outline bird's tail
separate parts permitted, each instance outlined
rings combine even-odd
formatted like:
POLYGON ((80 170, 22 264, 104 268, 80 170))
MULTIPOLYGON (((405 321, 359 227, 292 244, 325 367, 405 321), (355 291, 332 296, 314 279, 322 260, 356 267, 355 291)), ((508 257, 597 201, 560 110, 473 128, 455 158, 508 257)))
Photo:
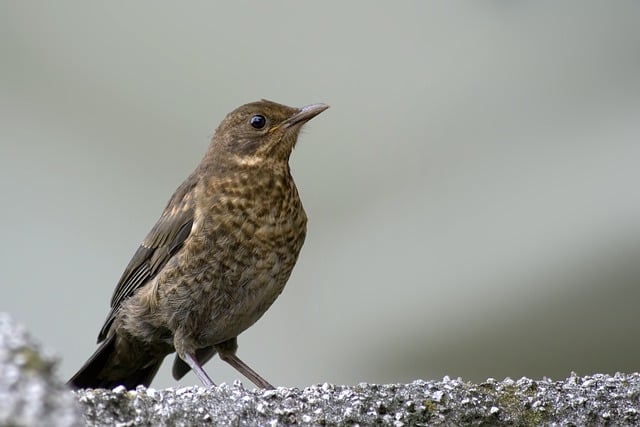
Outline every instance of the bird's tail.
POLYGON ((116 346, 117 335, 113 334, 105 340, 89 359, 66 384, 75 389, 86 388, 102 388, 111 389, 121 385, 129 389, 134 389, 138 384, 148 387, 159 369, 163 359, 145 357, 146 355, 134 351, 124 355, 116 346))

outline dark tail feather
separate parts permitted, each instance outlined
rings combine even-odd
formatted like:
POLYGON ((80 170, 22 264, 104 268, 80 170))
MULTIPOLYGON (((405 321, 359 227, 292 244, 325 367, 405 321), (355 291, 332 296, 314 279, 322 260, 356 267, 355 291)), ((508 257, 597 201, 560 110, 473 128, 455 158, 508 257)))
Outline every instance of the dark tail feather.
POLYGON ((133 389, 138 385, 143 385, 148 387, 155 376, 163 360, 150 360, 142 368, 129 369, 129 374, 123 375, 123 369, 117 369, 117 352, 115 344, 116 340, 116 334, 106 339, 89 359, 71 379, 66 384, 75 389, 86 388, 100 388, 111 389, 121 385, 125 386, 128 389, 133 389))
MULTIPOLYGON (((191 370, 190 366, 185 362, 176 354, 172 370, 172 374, 175 380, 179 380, 191 370)), ((195 355, 196 359, 200 364, 202 366, 216 354, 216 350, 213 346, 197 349, 195 355)))

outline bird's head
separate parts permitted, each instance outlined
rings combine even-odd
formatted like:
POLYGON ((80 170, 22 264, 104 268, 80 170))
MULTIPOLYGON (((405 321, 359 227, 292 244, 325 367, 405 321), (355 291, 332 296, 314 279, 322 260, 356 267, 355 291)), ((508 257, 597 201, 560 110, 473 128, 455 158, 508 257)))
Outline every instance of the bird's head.
POLYGON ((314 104, 299 108, 290 107, 267 100, 262 100, 244 105, 229 113, 219 125, 211 142, 210 151, 226 158, 231 157, 235 163, 252 166, 261 164, 265 162, 287 162, 297 140, 300 129, 308 121, 328 108, 326 104, 314 104))

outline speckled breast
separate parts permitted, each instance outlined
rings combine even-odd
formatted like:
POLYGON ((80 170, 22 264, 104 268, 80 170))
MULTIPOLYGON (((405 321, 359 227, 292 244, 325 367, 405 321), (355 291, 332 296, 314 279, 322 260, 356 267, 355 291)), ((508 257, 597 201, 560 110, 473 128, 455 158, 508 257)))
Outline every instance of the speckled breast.
POLYGON ((286 176, 279 179, 271 177, 250 186, 230 182, 225 186, 221 184, 211 196, 203 199, 210 201, 210 206, 198 207, 209 212, 197 211, 192 234, 186 241, 175 262, 180 266, 172 276, 164 278, 163 293, 167 294, 165 298, 158 298, 163 302, 169 328, 174 331, 182 325, 193 331, 199 331, 199 337, 192 337, 202 345, 210 345, 235 337, 258 320, 281 293, 292 271, 305 238, 306 230, 306 216, 292 180, 286 176))

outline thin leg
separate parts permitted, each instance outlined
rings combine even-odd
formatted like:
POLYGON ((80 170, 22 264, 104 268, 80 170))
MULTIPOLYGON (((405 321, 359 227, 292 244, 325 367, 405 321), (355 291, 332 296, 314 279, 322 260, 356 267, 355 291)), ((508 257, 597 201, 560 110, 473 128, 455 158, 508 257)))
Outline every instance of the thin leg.
POLYGON ((184 355, 180 357, 188 364, 204 385, 206 387, 215 387, 215 383, 214 383, 200 365, 192 354, 188 353, 184 353, 184 355))
POLYGON ((275 387, 268 382, 246 364, 234 354, 220 354, 221 359, 228 363, 232 366, 238 371, 250 380, 257 386, 264 389, 274 389, 275 387))
MULTIPOLYGON (((173 366, 172 372, 174 379, 179 380, 190 371, 191 371, 191 367, 182 359, 176 354, 173 366)), ((207 347, 205 348, 197 349, 195 352, 195 358, 200 366, 203 366, 215 355, 216 351, 214 347, 207 347)))
POLYGON ((215 347, 218 352, 221 359, 229 364, 260 388, 267 389, 274 389, 275 387, 268 382, 246 364, 235 354, 237 347, 237 342, 236 337, 232 339, 217 345, 215 347))

